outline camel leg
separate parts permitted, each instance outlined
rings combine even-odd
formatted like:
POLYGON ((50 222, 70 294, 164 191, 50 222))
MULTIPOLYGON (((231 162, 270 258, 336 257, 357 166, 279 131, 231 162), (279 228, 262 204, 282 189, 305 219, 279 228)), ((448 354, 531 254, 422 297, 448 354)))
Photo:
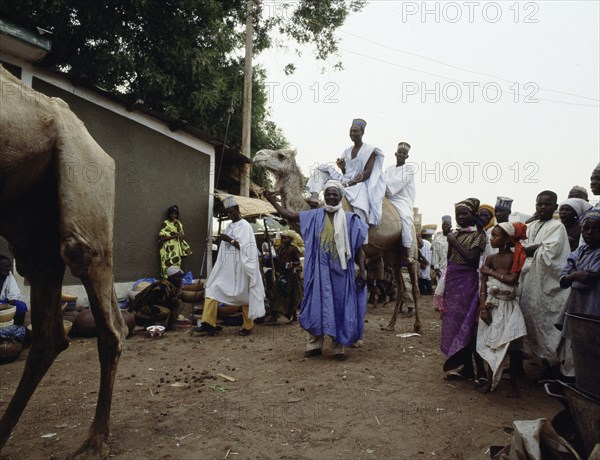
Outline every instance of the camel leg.
POLYGON ((106 442, 110 428, 110 414, 112 397, 117 367, 122 350, 121 342, 125 335, 125 325, 118 307, 112 280, 112 268, 110 263, 90 269, 90 276, 82 277, 82 281, 87 291, 98 332, 97 344, 101 369, 101 378, 95 417, 88 431, 87 438, 77 451, 71 454, 70 458, 77 459, 82 458, 89 459, 93 458, 102 459, 109 457, 109 448, 106 442))
POLYGON ((407 264, 412 287, 412 296, 414 304, 414 310, 415 322, 413 328, 414 332, 421 333, 421 326, 419 316, 418 300, 420 295, 418 290, 417 277, 417 263, 414 259, 413 261, 407 264))
POLYGON ((392 315, 387 326, 381 326, 381 329, 387 331, 394 331, 397 319, 398 311, 401 310, 404 300, 405 287, 403 281, 401 269, 402 265, 400 260, 396 260, 391 262, 395 280, 397 288, 396 297, 396 303, 395 303, 392 315))
POLYGON ((31 284, 31 302, 32 342, 21 379, 13 396, 0 422, 0 450, 4 447, 30 399, 38 385, 60 352, 67 348, 69 343, 65 336, 60 306, 61 285, 64 272, 64 265, 60 258, 38 254, 39 258, 35 262, 36 266, 29 276, 31 284))

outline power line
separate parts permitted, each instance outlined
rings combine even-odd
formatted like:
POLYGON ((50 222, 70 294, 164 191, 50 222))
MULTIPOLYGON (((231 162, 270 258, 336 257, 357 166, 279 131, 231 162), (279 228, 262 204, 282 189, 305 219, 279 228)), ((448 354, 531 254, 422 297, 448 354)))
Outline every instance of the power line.
MULTIPOLYGON (((384 48, 430 61, 442 65, 458 70, 483 76, 489 77, 511 83, 515 83, 514 80, 510 80, 505 78, 482 72, 480 72, 457 66, 435 59, 416 53, 400 49, 374 41, 365 37, 360 36, 356 34, 342 30, 339 30, 343 33, 384 48)), ((550 92, 558 93, 586 99, 596 102, 600 102, 600 100, 586 96, 564 91, 541 88, 539 90, 550 92)), ((556 103, 561 101, 552 101, 556 103)))
MULTIPOLYGON (((339 49, 344 52, 390 65, 412 71, 441 78, 459 83, 466 84, 466 82, 461 80, 439 74, 437 74, 406 66, 397 63, 366 55, 342 48, 339 49)), ((600 107, 600 104, 586 104, 562 101, 544 98, 540 98, 536 97, 536 99, 540 101, 551 102, 569 105, 588 107, 600 107)), ((505 94, 515 94, 500 88, 498 90, 505 94)), ((516 94, 521 95, 518 91, 516 94)))

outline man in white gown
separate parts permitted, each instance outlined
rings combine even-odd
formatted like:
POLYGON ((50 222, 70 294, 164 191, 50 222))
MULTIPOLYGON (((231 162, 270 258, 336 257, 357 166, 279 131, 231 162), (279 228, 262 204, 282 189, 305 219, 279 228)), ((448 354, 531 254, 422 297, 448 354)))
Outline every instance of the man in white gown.
POLYGON ((412 229, 414 221, 414 210, 413 210, 416 194, 416 190, 414 176, 414 171, 406 165, 406 160, 409 156, 410 145, 405 142, 399 142, 396 153, 396 165, 388 167, 384 173, 384 177, 386 188, 386 196, 398 211, 402 224, 402 242, 403 258, 408 261, 408 259, 413 242, 412 237, 412 229))
POLYGON ((569 289, 561 289, 559 279, 570 252, 567 233, 561 222, 552 218, 554 212, 557 208, 557 195, 551 191, 543 191, 536 197, 536 213, 538 219, 529 224, 527 230, 527 239, 523 245, 527 258, 521 272, 520 281, 522 291, 520 305, 527 327, 527 336, 525 340, 525 350, 552 367, 559 364, 558 348, 561 334, 554 324, 564 305, 569 294, 569 289))
POLYGON ((353 207, 353 211, 360 217, 362 221, 370 226, 377 226, 381 225, 382 203, 385 192, 385 183, 382 173, 384 155, 380 149, 371 145, 362 143, 362 139, 366 125, 365 121, 361 119, 354 119, 350 129, 350 137, 353 142, 353 146, 347 148, 343 153, 342 157, 335 161, 341 173, 330 163, 320 165, 312 171, 306 187, 312 194, 311 200, 318 199, 318 195, 323 189, 324 184, 331 179, 341 182, 345 188, 345 197, 353 207))
POLYGON ((254 319, 264 316, 265 312, 264 302, 265 296, 258 255, 258 249, 253 230, 250 224, 241 217, 240 210, 233 196, 227 196, 223 202, 227 216, 232 220, 221 236, 221 241, 217 260, 206 282, 205 301, 200 327, 194 328, 195 332, 205 333, 209 335, 215 335, 218 330, 217 323, 217 316, 219 303, 242 307, 243 323, 240 335, 250 335, 254 326, 254 319))

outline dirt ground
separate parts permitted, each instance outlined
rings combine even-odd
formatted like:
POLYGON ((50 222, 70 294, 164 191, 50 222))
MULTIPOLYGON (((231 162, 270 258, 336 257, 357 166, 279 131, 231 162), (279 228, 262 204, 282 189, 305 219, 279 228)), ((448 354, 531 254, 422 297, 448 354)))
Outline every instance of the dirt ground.
MULTIPOLYGON (((443 356, 439 349, 440 319, 431 307, 431 297, 423 297, 421 309, 423 336, 403 338, 396 335, 412 331, 412 319, 401 319, 394 333, 380 331, 380 324, 386 324, 393 307, 368 308, 364 348, 349 350, 350 359, 345 362, 332 361, 329 347, 321 357, 303 359, 305 334, 297 324, 257 325, 253 336, 237 336, 238 327, 226 327, 218 337, 193 337, 185 326, 166 334, 160 339, 148 339, 141 330, 126 341, 118 372, 112 411, 111 457, 117 459, 405 459, 486 459, 490 445, 506 445, 511 437, 513 419, 552 418, 562 407, 543 392, 543 387, 520 383, 521 398, 506 399, 507 382, 502 382, 495 393, 483 395, 476 391, 472 382, 443 380, 443 356), (218 373, 237 379, 229 382, 218 373)), ((80 445, 92 418, 100 379, 95 339, 73 339, 69 349, 60 355, 36 391, 2 454, 11 459, 37 459, 62 458, 80 445)), ((21 375, 27 352, 23 352, 17 361, 0 366, 0 412, 4 411, 21 375)))

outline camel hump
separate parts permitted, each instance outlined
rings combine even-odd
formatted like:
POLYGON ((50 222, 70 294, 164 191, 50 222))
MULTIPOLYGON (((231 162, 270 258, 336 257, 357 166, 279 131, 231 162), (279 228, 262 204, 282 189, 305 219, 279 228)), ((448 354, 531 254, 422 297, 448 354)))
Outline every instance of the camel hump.
MULTIPOLYGON (((382 219, 380 227, 369 227, 369 245, 370 245, 380 250, 398 248, 401 243, 402 223, 398 212, 394 205, 385 197, 382 203, 382 219)), ((353 207, 345 197, 342 201, 343 210, 353 212, 353 207)))
POLYGON ((65 262, 71 267, 75 276, 85 273, 94 259, 112 257, 112 223, 114 211, 115 165, 113 160, 94 140, 81 121, 69 108, 65 102, 57 98, 50 98, 28 87, 6 70, 0 66, 0 95, 2 102, 2 116, 0 120, 0 178, 2 198, 6 200, 13 199, 34 184, 42 183, 40 190, 53 194, 53 186, 47 182, 49 170, 56 171, 57 183, 56 191, 57 195, 61 244, 61 253, 65 262))

